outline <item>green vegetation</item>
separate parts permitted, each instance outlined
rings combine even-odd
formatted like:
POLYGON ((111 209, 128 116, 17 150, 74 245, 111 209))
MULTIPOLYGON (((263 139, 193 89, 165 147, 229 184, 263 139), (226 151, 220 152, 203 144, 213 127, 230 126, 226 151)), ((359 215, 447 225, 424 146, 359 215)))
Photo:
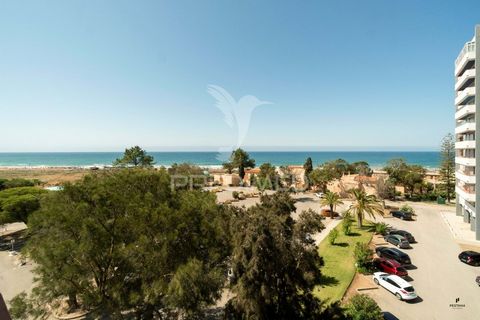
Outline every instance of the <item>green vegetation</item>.
POLYGON ((41 184, 41 181, 37 179, 30 180, 26 179, 18 178, 7 180, 9 179, 0 179, 0 191, 3 190, 11 188, 26 187, 31 187, 36 186, 41 184))
POLYGON ((433 191, 433 184, 424 182, 426 171, 426 169, 419 165, 409 165, 402 159, 393 159, 388 161, 388 162, 384 169, 389 175, 388 181, 392 184, 404 187, 407 199, 415 200, 430 199, 435 199, 436 197, 433 191))
MULTIPOLYGON (((369 243, 372 237, 372 232, 368 230, 370 225, 368 222, 365 227, 360 228, 356 226, 352 226, 352 232, 350 236, 339 234, 336 240, 336 245, 331 245, 328 239, 324 239, 320 244, 318 249, 320 255, 323 259, 324 265, 322 268, 322 286, 316 288, 315 295, 323 301, 330 300, 330 302, 339 301, 344 295, 354 276, 356 271, 354 253, 354 247, 357 242, 365 243, 369 243)), ((340 229, 341 225, 335 228, 340 229)))
POLYGON ((372 229, 373 229, 376 234, 379 234, 384 236, 387 234, 389 227, 389 225, 383 222, 379 222, 377 223, 373 223, 372 229))
POLYGON ((338 159, 333 161, 329 161, 324 163, 315 169, 308 175, 309 183, 320 188, 322 192, 326 192, 328 183, 336 179, 340 179, 343 175, 348 174, 358 174, 370 176, 373 172, 370 168, 367 162, 362 161, 358 162, 350 163, 342 159, 338 159))
POLYGON ((356 216, 357 220, 358 227, 362 227, 363 221, 366 213, 372 218, 375 219, 375 215, 382 215, 383 217, 384 212, 382 206, 378 200, 375 195, 367 195, 365 191, 360 189, 353 189, 349 191, 353 195, 354 201, 348 211, 349 215, 356 216))
POLYGON ((232 172, 233 168, 237 168, 238 169, 238 173, 242 181, 244 179, 245 173, 245 169, 249 168, 253 168, 255 165, 255 160, 250 158, 249 154, 247 152, 240 148, 238 148, 232 152, 229 162, 223 164, 223 167, 232 172))
POLYGON ((441 147, 441 156, 440 175, 440 179, 442 182, 445 195, 448 202, 454 197, 455 193, 455 140, 453 135, 449 132, 443 139, 441 147))
POLYGON ((171 191, 170 178, 165 170, 147 170, 136 169, 108 172, 87 176, 80 183, 66 185, 62 191, 50 193, 42 202, 41 209, 32 215, 29 221, 30 238, 25 249, 36 264, 35 273, 38 278, 31 300, 44 307, 62 297, 68 297, 70 309, 76 309, 80 304, 87 309, 98 308, 116 318, 121 311, 132 310, 140 317, 151 319, 158 310, 169 313, 177 312, 185 316, 198 313, 205 305, 210 304, 218 298, 224 280, 225 262, 229 252, 229 245, 221 209, 215 202, 215 196, 209 192, 193 191, 171 191))
POLYGON ((320 268, 322 263, 316 247, 307 235, 319 232, 323 227, 320 216, 311 211, 307 211, 300 214, 298 221, 294 221, 290 216, 294 209, 293 201, 287 193, 277 193, 272 196, 262 196, 261 204, 247 209, 239 210, 233 229, 233 243, 232 266, 234 276, 232 289, 235 296, 228 304, 226 312, 229 319, 314 319, 321 318, 321 302, 313 296, 312 291, 320 278, 320 268))
POLYGON ((146 153, 147 152, 138 146, 134 146, 134 147, 126 149, 122 158, 116 159, 113 164, 115 166, 125 166, 130 167, 128 166, 139 167, 150 167, 154 165, 154 158, 146 153))
POLYGON ((27 223, 30 215, 40 208, 40 198, 49 191, 35 187, 15 187, 0 191, 0 224, 16 222, 22 222, 27 223))
POLYGON ((353 222, 349 215, 345 215, 343 219, 341 225, 342 230, 344 234, 345 235, 347 236, 351 234, 351 230, 353 222))
POLYGON ((330 216, 333 220, 334 216, 334 212, 337 205, 339 205, 343 204, 338 193, 327 191, 324 196, 324 198, 320 200, 321 205, 324 206, 329 206, 330 210, 330 216))
POLYGON ((329 233, 328 235, 329 243, 332 245, 334 245, 336 240, 338 236, 338 231, 336 229, 332 229, 329 233))
POLYGON ((413 215, 415 214, 415 210, 410 206, 408 204, 404 204, 401 208, 400 206, 400 211, 406 212, 411 214, 413 215))
POLYGON ((36 282, 31 294, 20 294, 11 301, 12 311, 16 318, 37 318, 51 312, 49 307, 66 298, 70 312, 78 309, 95 310, 92 317, 120 318, 120 312, 138 319, 151 319, 161 314, 170 319, 189 319, 204 318, 205 309, 219 298, 229 270, 233 271, 230 283, 234 297, 227 303, 226 319, 316 319, 340 310, 333 307, 324 308, 322 303, 313 293, 313 289, 320 284, 322 260, 311 236, 324 228, 320 215, 311 210, 301 212, 297 221, 290 218, 295 209, 294 201, 288 193, 278 192, 271 196, 262 196, 259 204, 248 209, 216 204, 215 194, 198 190, 179 190, 170 188, 170 175, 165 170, 139 169, 104 171, 89 175, 75 184, 66 184, 61 191, 48 193, 41 201, 41 208, 30 216, 27 243, 24 251, 35 263, 36 282))
POLYGON ((304 179, 306 183, 306 188, 309 189, 310 187, 309 178, 313 171, 313 162, 311 158, 312 157, 308 157, 305 162, 303 166, 304 170, 304 179))
POLYGON ((368 243, 361 242, 357 242, 355 245, 353 254, 355 259, 355 263, 357 268, 360 273, 367 273, 370 268, 371 268, 371 264, 373 257, 373 252, 374 251, 369 248, 368 243))
POLYGON ((172 182, 176 189, 198 189, 206 185, 208 177, 204 172, 204 170, 199 166, 187 163, 179 163, 181 164, 174 163, 167 171, 172 178, 172 182))
POLYGON ((350 299, 346 305, 345 310, 345 315, 351 320, 380 320, 384 319, 382 311, 375 301, 367 295, 363 294, 357 294, 350 299))
POLYGON ((260 171, 257 176, 255 182, 257 187, 260 191, 269 190, 277 190, 279 186, 280 181, 280 177, 276 171, 275 166, 269 163, 263 163, 260 167, 260 171))

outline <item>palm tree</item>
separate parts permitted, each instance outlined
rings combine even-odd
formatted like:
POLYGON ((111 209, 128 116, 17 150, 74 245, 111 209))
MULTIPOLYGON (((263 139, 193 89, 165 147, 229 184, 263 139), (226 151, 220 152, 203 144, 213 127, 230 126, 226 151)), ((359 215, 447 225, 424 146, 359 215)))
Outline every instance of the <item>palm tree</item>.
POLYGON ((366 213, 375 220, 375 214, 384 215, 383 207, 375 195, 367 195, 364 190, 357 189, 353 189, 349 191, 353 196, 354 198, 354 203, 349 207, 348 213, 353 215, 357 217, 358 227, 362 227, 362 223, 366 213))
POLYGON ((321 199, 321 205, 325 205, 330 207, 330 213, 332 220, 334 217, 334 210, 337 205, 339 205, 343 204, 338 193, 327 191, 325 194, 323 199, 321 199))

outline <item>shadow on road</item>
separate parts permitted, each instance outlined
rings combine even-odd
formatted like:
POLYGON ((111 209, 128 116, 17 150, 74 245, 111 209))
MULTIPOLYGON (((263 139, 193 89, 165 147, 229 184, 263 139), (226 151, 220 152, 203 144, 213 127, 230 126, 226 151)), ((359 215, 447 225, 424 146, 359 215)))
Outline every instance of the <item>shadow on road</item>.
POLYGON ((416 299, 410 300, 405 301, 409 304, 415 304, 423 302, 423 300, 419 295, 416 299))
POLYGON ((20 251, 23 247, 25 245, 27 230, 19 230, 21 231, 14 232, 7 235, 1 236, 0 237, 0 251, 8 251, 12 250, 12 240, 14 240, 13 245, 13 250, 16 251, 20 251))

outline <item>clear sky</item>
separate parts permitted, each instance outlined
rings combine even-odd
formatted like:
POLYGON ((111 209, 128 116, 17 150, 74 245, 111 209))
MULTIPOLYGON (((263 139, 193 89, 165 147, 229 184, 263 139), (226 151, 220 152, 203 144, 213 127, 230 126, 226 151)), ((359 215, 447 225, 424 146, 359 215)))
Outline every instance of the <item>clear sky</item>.
POLYGON ((480 1, 357 0, 307 1, 204 0, 172 1, 8 1, 0 0, 0 151, 115 151, 137 144, 151 150, 204 148, 228 145, 235 139, 235 132, 228 127, 207 88, 210 83, 221 86, 236 99, 248 94, 274 103, 255 108, 244 144, 258 148, 343 149, 436 149, 442 137, 454 129, 453 82, 454 60, 465 42, 473 37, 475 23, 480 23, 480 1))

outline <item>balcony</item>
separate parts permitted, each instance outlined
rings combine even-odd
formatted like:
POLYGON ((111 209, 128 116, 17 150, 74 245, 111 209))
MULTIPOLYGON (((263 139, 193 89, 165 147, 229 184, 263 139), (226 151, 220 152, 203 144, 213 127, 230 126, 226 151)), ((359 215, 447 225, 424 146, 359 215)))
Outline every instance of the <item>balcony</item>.
POLYGON ((476 142, 473 140, 468 140, 466 141, 456 142, 455 145, 455 149, 475 149, 476 142))
POLYGON ((459 180, 465 182, 463 183, 471 184, 475 184, 476 182, 476 176, 474 175, 467 175, 459 171, 456 171, 455 173, 455 177, 459 180))
POLYGON ((455 157, 455 163, 459 165, 469 166, 474 167, 476 166, 476 158, 471 158, 459 157, 455 157))
POLYGON ((475 78, 475 69, 468 69, 470 70, 466 70, 459 78, 457 78, 455 85, 455 90, 457 91, 465 84, 467 80, 475 78))
POLYGON ((475 96, 475 87, 469 87, 457 93, 457 95, 455 99, 455 105, 458 106, 462 104, 467 98, 471 96, 475 96))
POLYGON ((475 58, 475 43, 476 42, 472 41, 466 43, 463 48, 456 60, 455 63, 455 76, 459 76, 464 69, 468 62, 474 60, 475 58))
POLYGON ((455 189, 455 192, 462 198, 467 201, 471 202, 475 202, 476 198, 475 192, 466 191, 465 189, 457 185, 455 189))
POLYGON ((455 114, 455 119, 457 120, 463 118, 467 115, 472 114, 474 114, 476 111, 475 105, 464 105, 466 106, 461 106, 455 114))
POLYGON ((455 134, 458 134, 466 132, 471 132, 475 131, 476 127, 476 123, 474 122, 463 122, 462 124, 458 125, 455 129, 455 134))
POLYGON ((465 201, 464 205, 466 209, 470 211, 473 217, 477 216, 476 215, 476 212, 474 204, 467 201, 465 201))

